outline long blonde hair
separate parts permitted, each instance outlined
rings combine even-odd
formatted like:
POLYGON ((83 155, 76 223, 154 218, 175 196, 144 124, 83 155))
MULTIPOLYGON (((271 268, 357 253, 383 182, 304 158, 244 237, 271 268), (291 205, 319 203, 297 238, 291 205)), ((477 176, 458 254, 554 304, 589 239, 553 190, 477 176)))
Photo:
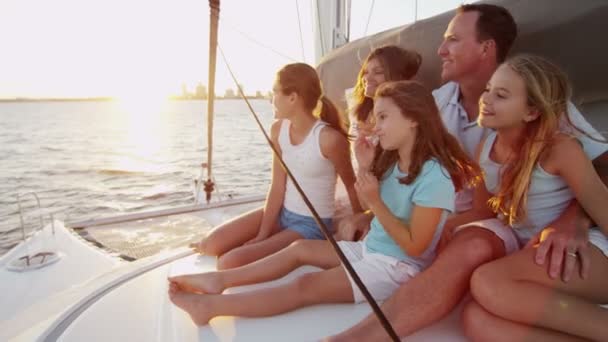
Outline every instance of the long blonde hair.
POLYGON ((560 123, 565 116, 567 124, 579 132, 588 136, 594 140, 598 140, 572 124, 568 114, 568 104, 572 91, 567 77, 558 66, 541 57, 530 55, 519 55, 507 60, 504 64, 517 73, 523 80, 526 88, 527 100, 527 105, 539 113, 538 117, 532 121, 527 123, 523 137, 515 149, 520 154, 501 169, 501 179, 498 191, 489 201, 490 207, 496 212, 504 215, 509 225, 525 219, 527 215, 527 204, 529 188, 533 171, 539 160, 560 130, 560 123))

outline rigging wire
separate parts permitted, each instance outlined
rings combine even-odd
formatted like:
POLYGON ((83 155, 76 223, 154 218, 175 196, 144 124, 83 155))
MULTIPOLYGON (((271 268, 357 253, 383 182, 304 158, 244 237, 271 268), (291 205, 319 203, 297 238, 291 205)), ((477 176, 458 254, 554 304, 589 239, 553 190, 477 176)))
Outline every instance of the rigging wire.
POLYGON ((369 12, 367 22, 365 28, 365 30, 363 36, 366 36, 368 31, 369 24, 371 20, 372 15, 375 3, 375 0, 372 0, 372 3, 369 12))
POLYGON ((280 56, 292 62, 298 62, 299 60, 283 53, 274 48, 259 41, 254 38, 241 30, 234 25, 224 19, 223 22, 225 24, 229 27, 249 40, 254 43, 280 56))
POLYGON ((296 189, 312 214, 315 221, 323 233, 334 249, 346 270, 356 284, 371 307, 381 324, 393 341, 401 341, 378 305, 369 292, 338 245, 333 236, 323 222, 312 204, 278 152, 267 133, 249 101, 243 92, 242 89, 230 67, 226 57, 221 47, 218 42, 217 47, 231 76, 237 87, 239 94, 246 103, 256 122, 272 151, 296 189))
MULTIPOLYGON (((311 15, 309 16, 310 20, 311 36, 314 37, 315 37, 314 26, 315 28, 315 18, 313 14, 314 13, 313 2, 317 1, 315 0, 310 0, 309 3, 310 6, 309 10, 311 15)), ((314 56, 313 57, 314 59, 314 56)))
POLYGON ((321 22, 320 13, 319 2, 322 0, 314 0, 312 1, 316 1, 316 8, 318 28, 320 45, 321 47, 321 57, 325 55, 325 45, 323 39, 323 35, 321 22))
POLYGON ((296 3, 296 7, 298 22, 299 32, 301 48, 302 56, 302 61, 304 61, 306 60, 305 56, 305 52, 303 38, 301 22, 298 0, 296 0, 295 3, 296 3))
POLYGON ((346 42, 350 42, 351 24, 352 4, 352 3, 350 0, 346 2, 347 9, 346 7, 346 11, 347 15, 346 32, 346 42))

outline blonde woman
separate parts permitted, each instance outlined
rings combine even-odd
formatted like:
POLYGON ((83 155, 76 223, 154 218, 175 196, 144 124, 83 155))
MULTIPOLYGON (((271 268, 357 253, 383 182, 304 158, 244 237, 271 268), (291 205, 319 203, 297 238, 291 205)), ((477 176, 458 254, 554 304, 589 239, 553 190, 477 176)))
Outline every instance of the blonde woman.
POLYGON ((571 91, 565 76, 554 64, 536 56, 517 56, 502 64, 494 74, 480 100, 479 125, 495 130, 480 145, 477 152, 479 163, 485 174, 485 183, 477 187, 473 210, 463 214, 476 219, 489 218, 466 225, 490 229, 501 237, 510 255, 481 266, 473 274, 470 287, 473 299, 465 308, 463 317, 466 334, 473 340, 496 341, 555 341, 584 339, 603 340, 608 336, 608 311, 597 305, 608 303, 608 240, 596 226, 568 240, 550 238, 554 230, 549 224, 562 214, 573 200, 577 200, 589 215, 594 224, 606 232, 608 228, 608 190, 597 174, 575 135, 562 132, 576 132, 576 127, 565 130, 559 126, 566 115, 571 91), (564 260, 564 271, 565 277, 554 279, 548 275, 549 263, 541 266, 534 262, 539 247, 551 249, 551 263, 564 260))

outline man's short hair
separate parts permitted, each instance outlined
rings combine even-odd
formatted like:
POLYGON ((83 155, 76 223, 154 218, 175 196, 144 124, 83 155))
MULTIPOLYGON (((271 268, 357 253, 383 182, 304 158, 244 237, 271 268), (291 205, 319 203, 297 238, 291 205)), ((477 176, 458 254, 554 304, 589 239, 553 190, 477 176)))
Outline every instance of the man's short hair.
POLYGON ((458 8, 457 13, 462 13, 474 11, 480 13, 476 23, 477 37, 479 42, 491 39, 495 41, 497 53, 497 62, 503 63, 517 35, 517 26, 510 12, 505 8, 500 6, 488 4, 465 4, 458 8))

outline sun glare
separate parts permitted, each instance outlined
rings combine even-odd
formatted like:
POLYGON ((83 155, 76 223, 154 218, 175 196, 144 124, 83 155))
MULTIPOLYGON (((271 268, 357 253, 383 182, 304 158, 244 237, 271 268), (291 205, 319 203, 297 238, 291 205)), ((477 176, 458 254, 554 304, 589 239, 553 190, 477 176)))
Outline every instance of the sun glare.
POLYGON ((132 172, 161 172, 164 167, 157 162, 162 159, 164 142, 168 138, 167 126, 164 121, 166 118, 165 112, 168 104, 167 98, 150 96, 150 94, 131 94, 129 95, 116 98, 117 111, 124 125, 126 132, 124 144, 126 150, 118 161, 116 167, 121 170, 132 172))

